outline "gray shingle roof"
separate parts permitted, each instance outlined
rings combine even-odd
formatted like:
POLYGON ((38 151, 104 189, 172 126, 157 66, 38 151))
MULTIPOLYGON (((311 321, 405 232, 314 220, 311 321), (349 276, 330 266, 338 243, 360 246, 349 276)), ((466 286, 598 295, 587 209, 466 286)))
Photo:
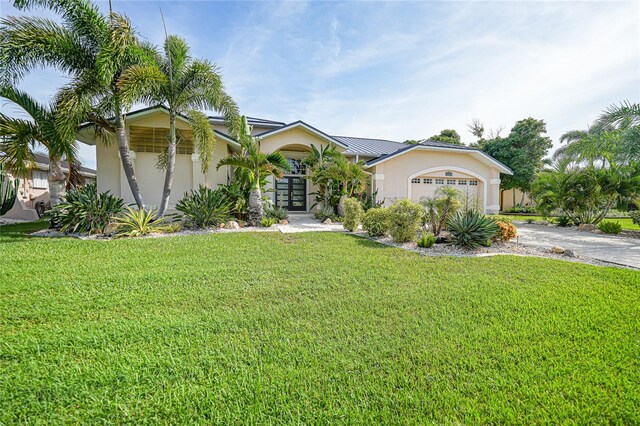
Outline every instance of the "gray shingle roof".
POLYGON ((342 142, 348 146, 347 153, 352 154, 356 154, 376 157, 394 152, 407 146, 400 142, 391 141, 389 140, 353 137, 341 136, 334 136, 332 137, 342 142))

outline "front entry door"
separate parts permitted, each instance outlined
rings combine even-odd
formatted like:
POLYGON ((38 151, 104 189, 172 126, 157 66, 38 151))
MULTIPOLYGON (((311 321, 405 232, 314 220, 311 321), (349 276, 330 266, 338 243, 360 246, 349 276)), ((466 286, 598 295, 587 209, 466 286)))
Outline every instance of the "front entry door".
POLYGON ((286 208, 289 211, 306 211, 306 202, 307 198, 306 189, 306 180, 301 177, 286 176, 276 181, 276 205, 286 208))

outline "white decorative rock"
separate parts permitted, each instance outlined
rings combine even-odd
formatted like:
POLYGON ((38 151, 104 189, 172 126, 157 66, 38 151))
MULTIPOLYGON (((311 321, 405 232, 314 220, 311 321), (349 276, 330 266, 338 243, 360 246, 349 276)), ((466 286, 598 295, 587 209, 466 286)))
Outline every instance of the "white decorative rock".
POLYGON ((328 218, 324 220, 323 223, 324 224, 331 224, 333 223, 331 219, 329 218, 328 218))
POLYGON ((235 221, 228 221, 224 226, 225 229, 240 229, 240 225, 235 221))

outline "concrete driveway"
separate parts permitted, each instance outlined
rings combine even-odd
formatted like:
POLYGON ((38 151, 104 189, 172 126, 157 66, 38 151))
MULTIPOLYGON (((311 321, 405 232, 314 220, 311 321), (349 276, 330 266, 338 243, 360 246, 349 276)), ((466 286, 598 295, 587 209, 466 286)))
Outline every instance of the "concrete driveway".
POLYGON ((525 245, 546 248, 557 246, 573 250, 576 255, 612 262, 640 269, 640 239, 618 237, 579 231, 572 228, 548 227, 536 225, 517 223, 519 242, 525 245))

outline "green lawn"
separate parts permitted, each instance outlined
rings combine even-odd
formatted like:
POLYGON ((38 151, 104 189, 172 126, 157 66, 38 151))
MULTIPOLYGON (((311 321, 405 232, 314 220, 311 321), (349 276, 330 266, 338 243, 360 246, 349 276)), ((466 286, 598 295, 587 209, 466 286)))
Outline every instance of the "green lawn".
MULTIPOLYGON (((623 227, 623 229, 630 230, 640 230, 640 225, 634 224, 631 218, 607 218, 606 221, 619 222, 623 227)), ((543 220, 552 221, 552 218, 546 218, 546 219, 541 216, 536 216, 526 215, 528 216, 520 215, 505 215, 517 221, 525 221, 528 219, 543 220)))
POLYGON ((91 241, 10 237, 7 228, 0 228, 0 397, 0 424, 31 423, 213 423, 400 424, 517 423, 638 424, 640 420, 640 272, 543 259, 514 257, 475 258, 428 258, 352 236, 332 233, 298 234, 244 233, 133 240, 91 241))

